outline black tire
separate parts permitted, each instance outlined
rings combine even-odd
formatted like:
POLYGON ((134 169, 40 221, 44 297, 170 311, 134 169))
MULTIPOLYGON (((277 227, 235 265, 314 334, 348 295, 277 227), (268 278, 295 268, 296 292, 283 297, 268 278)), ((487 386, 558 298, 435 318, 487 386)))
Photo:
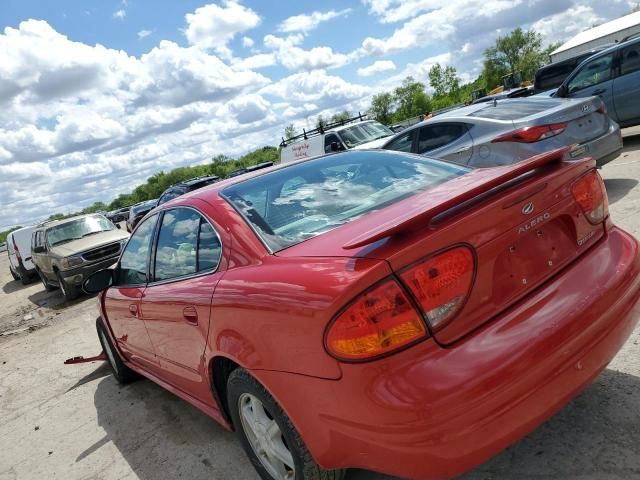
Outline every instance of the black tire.
POLYGON ((114 346, 104 324, 102 319, 99 316, 96 320, 96 328, 99 340, 102 347, 103 351, 107 357, 107 361, 112 371, 113 375, 120 384, 126 384, 138 378, 139 378, 138 374, 125 365, 122 360, 118 351, 114 346))
POLYGON ((61 272, 57 272, 57 279, 62 293, 67 301, 71 301, 77 299, 81 292, 76 286, 66 284, 64 279, 60 273, 61 272))
POLYGON ((343 480, 346 470, 324 470, 315 462, 301 437, 286 414, 263 386, 244 369, 238 368, 231 373, 227 381, 227 400, 232 421, 243 448, 262 479, 267 480, 272 480, 276 478, 268 472, 249 441, 240 416, 240 401, 243 396, 250 395, 260 400, 269 418, 275 421, 280 430, 285 445, 291 454, 295 468, 295 476, 290 476, 291 480, 343 480))
POLYGON ((21 280, 20 276, 16 274, 12 268, 10 268, 10 272, 15 282, 16 281, 21 280))
POLYGON ((20 267, 20 280, 23 285, 27 285, 33 282, 32 277, 28 274, 24 268, 20 267))
POLYGON ((57 289, 57 287, 50 284, 49 283, 45 276, 41 273, 39 269, 37 269, 37 273, 40 280, 44 287, 47 292, 51 292, 57 289))

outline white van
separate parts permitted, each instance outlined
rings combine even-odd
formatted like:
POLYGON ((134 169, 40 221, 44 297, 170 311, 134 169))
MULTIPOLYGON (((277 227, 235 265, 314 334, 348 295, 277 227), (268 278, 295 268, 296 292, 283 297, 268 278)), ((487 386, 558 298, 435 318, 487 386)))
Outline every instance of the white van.
POLYGON ((386 138, 394 134, 392 130, 375 120, 359 120, 363 117, 359 116, 344 122, 336 122, 313 130, 307 131, 290 139, 282 141, 280 155, 281 163, 288 163, 293 161, 322 155, 339 151, 354 149, 368 149, 381 147, 386 138))
POLYGON ((29 283, 37 274, 35 267, 32 261, 31 252, 31 243, 32 233, 35 227, 31 226, 29 227, 24 227, 9 233, 6 239, 10 270, 12 275, 15 280, 19 280, 25 285, 29 283))

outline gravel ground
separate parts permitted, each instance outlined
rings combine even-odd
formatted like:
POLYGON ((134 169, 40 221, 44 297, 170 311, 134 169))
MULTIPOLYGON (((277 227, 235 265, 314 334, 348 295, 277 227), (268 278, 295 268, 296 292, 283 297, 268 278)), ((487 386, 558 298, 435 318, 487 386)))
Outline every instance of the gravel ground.
MULTIPOLYGON (((84 297, 72 303, 64 302, 59 292, 46 293, 38 282, 25 287, 11 280, 6 255, 0 257, 0 284, 4 293, 0 300, 0 480, 11 479, 140 479, 144 480, 205 479, 253 480, 258 478, 233 436, 199 411, 145 379, 120 388, 102 362, 65 367, 62 362, 71 356, 96 354, 100 351, 94 329, 96 310, 94 298, 84 297)), ((640 479, 640 358, 638 354, 640 330, 636 330, 623 349, 605 371, 573 402, 530 435, 477 469, 463 476, 462 480, 517 479, 570 479, 617 480, 640 479)), ((602 170, 609 193, 611 215, 617 224, 640 238, 640 128, 625 130, 625 153, 602 170)), ((392 480, 385 476, 362 471, 351 471, 347 480, 392 480)))

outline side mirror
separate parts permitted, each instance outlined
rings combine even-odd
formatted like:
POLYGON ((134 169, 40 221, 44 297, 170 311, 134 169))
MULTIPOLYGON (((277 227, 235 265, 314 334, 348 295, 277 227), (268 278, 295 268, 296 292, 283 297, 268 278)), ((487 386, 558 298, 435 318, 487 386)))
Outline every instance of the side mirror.
POLYGON ((45 246, 37 246, 33 248, 33 253, 45 253, 46 251, 46 250, 45 246))
POLYGON ((114 269, 104 269, 96 272, 89 276, 83 283, 82 287, 85 292, 89 294, 98 293, 108 288, 113 285, 114 279, 114 269))
POLYGON ((117 229, 121 229, 122 228, 120 224, 118 223, 115 224, 115 225, 117 229))
POLYGON ((558 89, 555 96, 559 97, 560 98, 564 98, 566 97, 568 93, 568 89, 566 84, 562 84, 558 89))

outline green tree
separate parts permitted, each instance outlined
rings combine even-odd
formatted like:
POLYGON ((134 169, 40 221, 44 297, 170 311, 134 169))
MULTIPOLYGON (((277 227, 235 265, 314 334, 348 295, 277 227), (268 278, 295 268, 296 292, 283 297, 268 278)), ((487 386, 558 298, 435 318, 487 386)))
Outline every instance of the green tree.
POLYGON ((431 101, 429 97, 425 92, 425 85, 416 81, 413 77, 409 76, 403 80, 402 84, 394 90, 394 100, 397 107, 393 117, 393 121, 400 121, 423 114, 431 110, 431 101))
POLYGON ((17 227, 13 227, 5 231, 0 232, 0 243, 5 243, 6 241, 6 237, 7 237, 9 233, 18 229, 23 228, 20 226, 15 226, 17 227))
POLYGON ((284 130, 284 139, 287 140, 296 136, 297 132, 295 127, 291 122, 284 130))
POLYGON ((393 115, 393 106, 394 102, 392 93, 384 92, 373 96, 369 111, 370 113, 378 122, 389 125, 392 121, 393 115))
POLYGON ((487 89, 492 89, 500 85, 500 77, 510 73, 519 73, 523 80, 532 80, 536 70, 548 62, 548 52, 556 46, 543 48, 542 35, 534 30, 523 30, 519 27, 506 36, 497 38, 495 45, 485 50, 485 56, 483 72, 484 81, 487 89))
POLYGON ((331 122, 344 122, 352 118, 352 114, 349 111, 345 110, 344 111, 334 114, 331 118, 331 122))
POLYGON ((429 82, 435 93, 434 94, 435 97, 446 97, 444 96, 455 97, 458 93, 460 87, 456 69, 452 66, 448 65, 443 68, 438 62, 431 67, 428 73, 429 82))
POLYGON ((318 115, 316 123, 315 128, 321 129, 319 128, 324 128, 325 126, 328 122, 324 119, 322 115, 318 115))

